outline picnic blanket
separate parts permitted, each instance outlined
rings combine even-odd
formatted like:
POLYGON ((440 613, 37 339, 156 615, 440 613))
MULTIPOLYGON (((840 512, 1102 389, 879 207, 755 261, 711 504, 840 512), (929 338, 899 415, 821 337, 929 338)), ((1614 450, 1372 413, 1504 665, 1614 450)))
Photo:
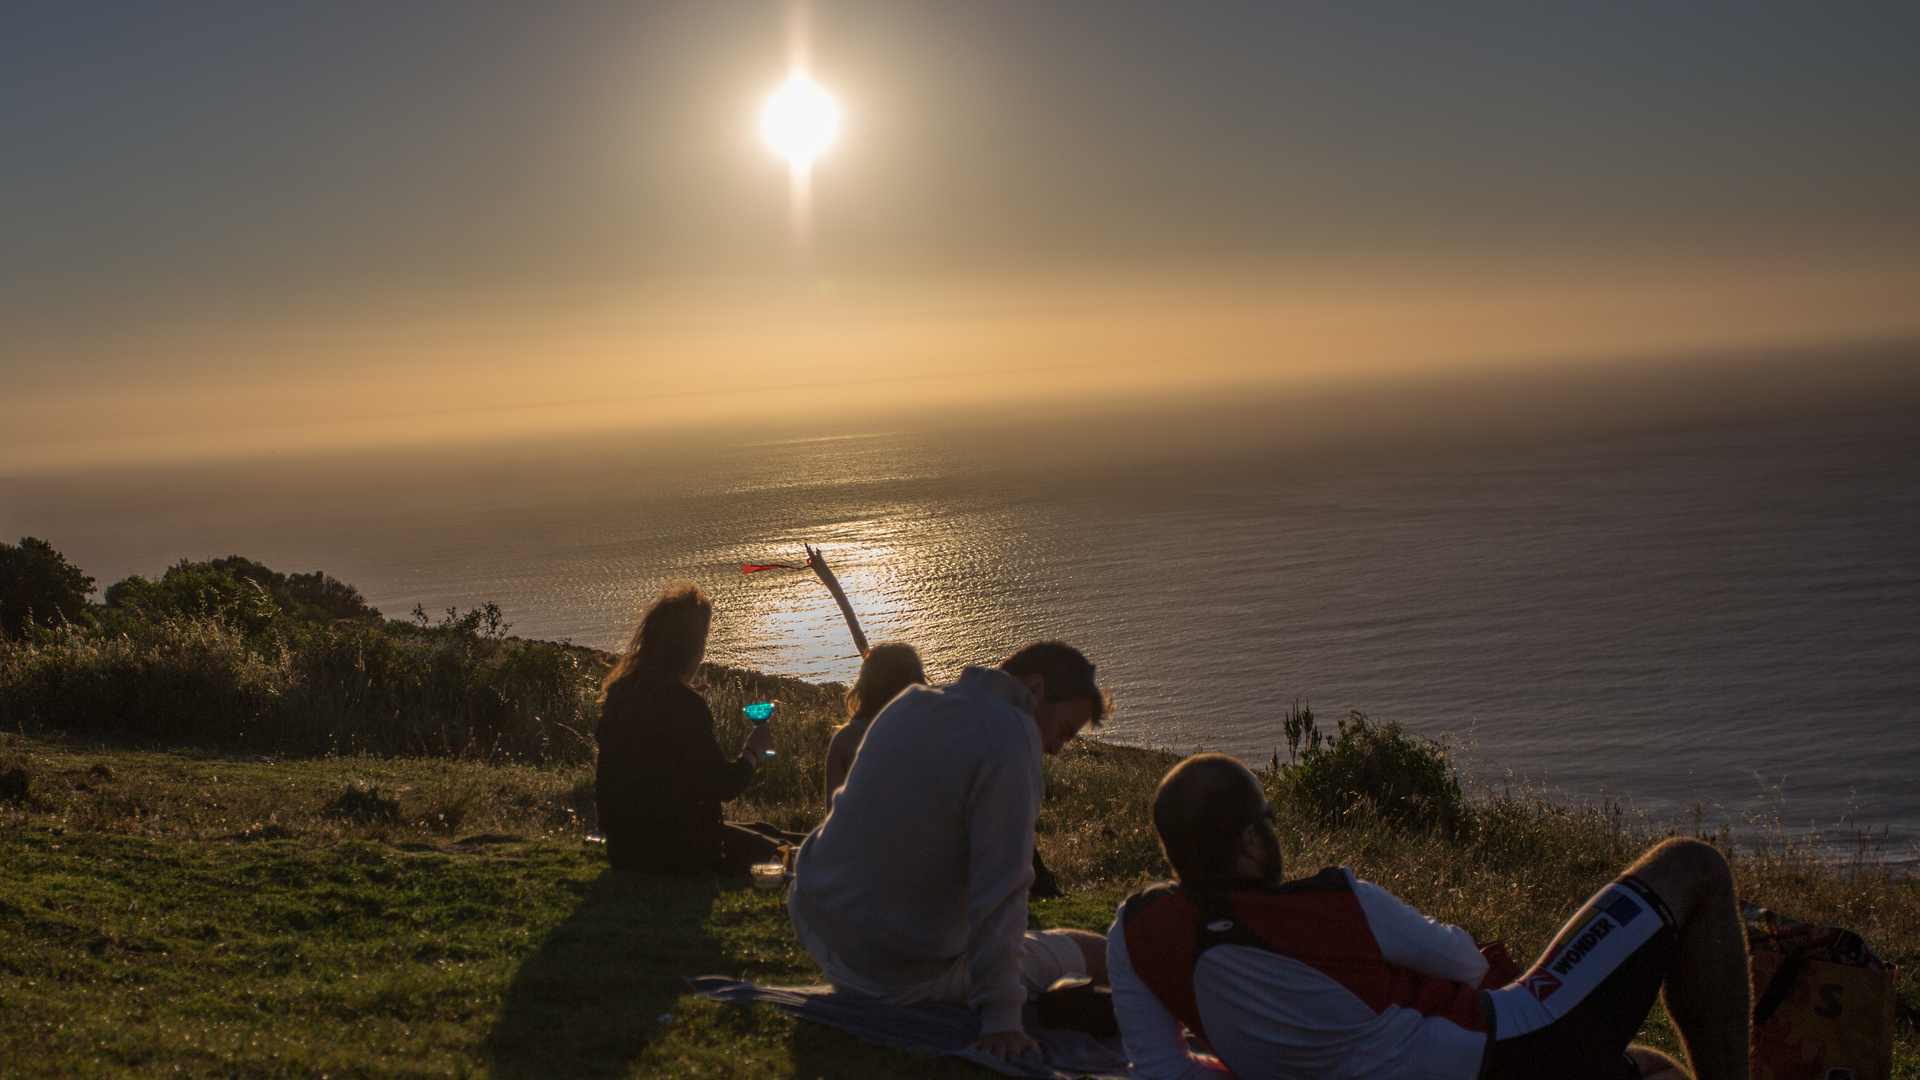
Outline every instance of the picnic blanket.
POLYGON ((960 1004, 897 1005, 837 994, 829 985, 766 987, 719 977, 688 979, 694 991, 719 1002, 768 1004, 796 1017, 835 1027, 866 1043, 964 1058, 1009 1076, 1059 1080, 1128 1080, 1127 1060, 1118 1037, 1104 1040, 1081 1032, 1038 1027, 1031 1003, 1024 1016, 1028 1032, 1042 1045, 1042 1057, 1008 1062, 966 1048, 978 1035, 979 1022, 974 1012, 960 1004))

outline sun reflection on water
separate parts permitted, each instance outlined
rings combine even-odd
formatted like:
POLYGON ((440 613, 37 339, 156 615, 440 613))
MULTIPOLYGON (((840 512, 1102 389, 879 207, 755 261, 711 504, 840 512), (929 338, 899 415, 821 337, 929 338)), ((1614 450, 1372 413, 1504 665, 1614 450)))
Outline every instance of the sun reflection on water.
MULTIPOLYGON (((817 577, 809 571, 776 571, 753 575, 729 593, 730 610, 716 620, 716 644, 742 662, 810 680, 853 681, 862 663, 837 605, 817 577)), ((927 654, 947 652, 929 633, 947 622, 937 592, 924 584, 933 563, 922 546, 907 542, 902 534, 907 523, 900 519, 871 518, 841 523, 816 531, 813 538, 840 582, 870 643, 906 639, 927 654)), ((769 546, 779 552, 798 544, 790 540, 769 546)))

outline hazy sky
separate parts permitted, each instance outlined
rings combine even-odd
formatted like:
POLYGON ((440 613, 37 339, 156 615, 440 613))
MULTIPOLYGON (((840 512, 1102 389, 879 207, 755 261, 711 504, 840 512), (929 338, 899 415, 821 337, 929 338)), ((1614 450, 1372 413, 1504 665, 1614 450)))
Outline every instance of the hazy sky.
POLYGON ((844 137, 817 169, 812 239, 802 251, 789 238, 785 169, 756 138, 755 114, 789 69, 791 12, 779 3, 11 3, 0 19, 0 468, 389 442, 989 405, 1071 393, 1107 397, 1394 378, 1405 372, 1897 339, 1920 335, 1920 13, 1914 4, 1125 3, 1106 0, 813 3, 812 71, 845 108, 844 137))

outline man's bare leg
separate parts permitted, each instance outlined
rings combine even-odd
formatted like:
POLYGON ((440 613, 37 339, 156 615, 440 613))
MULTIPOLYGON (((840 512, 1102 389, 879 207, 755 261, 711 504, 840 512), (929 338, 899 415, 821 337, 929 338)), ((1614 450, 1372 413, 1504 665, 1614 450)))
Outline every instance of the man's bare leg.
MULTIPOLYGON (((1744 929, 1738 915, 1730 870, 1723 856, 1711 846, 1695 840, 1673 838, 1655 847, 1625 870, 1654 890, 1667 904, 1679 926, 1673 962, 1665 981, 1662 999, 1681 1036, 1694 1074, 1701 1080, 1747 1080, 1749 1074, 1750 978, 1744 929)), ((1655 1063, 1635 1058, 1644 1071, 1655 1063)))
POLYGON ((1109 981, 1106 956, 1107 952, 1107 938, 1103 934, 1071 928, 1063 928, 1056 931, 1070 936, 1081 952, 1087 974, 1097 983, 1105 984, 1109 981))

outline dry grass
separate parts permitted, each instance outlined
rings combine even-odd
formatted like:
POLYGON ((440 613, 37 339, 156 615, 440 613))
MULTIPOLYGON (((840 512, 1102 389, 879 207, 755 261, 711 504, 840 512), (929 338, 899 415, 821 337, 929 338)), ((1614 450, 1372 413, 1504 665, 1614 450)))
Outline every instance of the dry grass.
POLYGON ((262 756, 229 756, 201 750, 159 752, 72 745, 0 735, 0 773, 18 769, 27 778, 24 798, 0 801, 0 829, 34 827, 79 833, 103 833, 163 840, 240 842, 295 838, 316 843, 361 840, 422 847, 440 846, 457 834, 500 833, 525 838, 579 839, 585 835, 593 801, 591 768, 496 765, 448 759, 337 757, 284 761, 262 756))

